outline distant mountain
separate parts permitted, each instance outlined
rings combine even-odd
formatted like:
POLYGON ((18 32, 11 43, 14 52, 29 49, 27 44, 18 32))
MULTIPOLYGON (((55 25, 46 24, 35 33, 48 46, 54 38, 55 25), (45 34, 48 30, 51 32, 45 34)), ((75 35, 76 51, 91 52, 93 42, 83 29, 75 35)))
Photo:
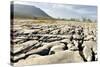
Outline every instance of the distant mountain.
POLYGON ((28 5, 15 4, 11 4, 11 12, 13 12, 14 17, 17 18, 38 18, 36 17, 43 18, 52 18, 42 10, 41 9, 34 6, 28 5))

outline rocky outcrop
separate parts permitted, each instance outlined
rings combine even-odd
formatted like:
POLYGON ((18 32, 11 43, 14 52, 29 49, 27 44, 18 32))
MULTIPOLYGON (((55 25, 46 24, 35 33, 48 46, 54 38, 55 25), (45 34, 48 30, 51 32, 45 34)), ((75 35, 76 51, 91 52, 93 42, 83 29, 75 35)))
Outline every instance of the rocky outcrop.
POLYGON ((22 65, 26 65, 39 64, 51 64, 60 63, 64 63, 68 62, 66 63, 79 62, 84 62, 82 58, 79 54, 79 51, 75 51, 75 52, 67 50, 66 51, 62 51, 54 54, 53 55, 41 56, 35 56, 35 59, 34 56, 30 58, 31 57, 26 58, 25 60, 23 59, 19 61, 16 63, 15 62, 15 66, 17 66, 20 65, 18 66, 22 65), (42 60, 44 61, 41 61, 42 60))
POLYGON ((11 41, 12 45, 11 46, 12 50, 11 51, 11 62, 15 64, 13 65, 22 65, 39 64, 51 64, 55 63, 78 62, 95 61, 97 60, 97 51, 96 34, 91 31, 91 32, 87 29, 81 26, 67 25, 41 25, 33 24, 35 25, 30 25, 30 26, 24 29, 25 28, 21 29, 23 30, 19 29, 16 31, 12 31, 13 35, 13 39, 11 41))

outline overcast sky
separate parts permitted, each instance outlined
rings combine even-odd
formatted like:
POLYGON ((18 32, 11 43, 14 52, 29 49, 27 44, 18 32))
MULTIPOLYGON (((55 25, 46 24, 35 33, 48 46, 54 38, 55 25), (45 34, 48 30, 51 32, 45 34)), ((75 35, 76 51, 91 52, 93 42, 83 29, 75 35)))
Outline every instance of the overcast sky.
POLYGON ((23 4, 28 5, 35 6, 41 9, 49 15, 55 18, 80 18, 84 17, 88 18, 93 19, 95 20, 97 17, 97 7, 95 6, 79 5, 74 5, 62 4, 58 4, 44 3, 37 3, 35 2, 36 3, 32 2, 22 1, 24 2, 19 1, 15 1, 14 3, 19 4, 23 4))

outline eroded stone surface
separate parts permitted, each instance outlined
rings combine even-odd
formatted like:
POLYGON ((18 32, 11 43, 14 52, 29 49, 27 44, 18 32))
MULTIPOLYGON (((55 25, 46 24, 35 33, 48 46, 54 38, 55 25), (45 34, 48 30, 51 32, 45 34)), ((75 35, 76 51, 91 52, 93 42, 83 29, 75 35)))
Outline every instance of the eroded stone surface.
MULTIPOLYGON (((73 25, 63 24, 62 22, 62 25, 56 24, 47 25, 45 24, 35 24, 27 26, 24 26, 24 27, 20 25, 18 28, 19 29, 15 28, 14 27, 14 31, 12 31, 13 35, 14 39, 13 37, 11 48, 13 49, 11 52, 11 61, 15 66, 22 65, 42 64, 46 64, 63 63, 82 62, 91 61, 96 61, 97 59, 97 52, 96 35, 95 31, 93 34, 93 31, 97 30, 94 28, 90 30, 89 30, 87 26, 73 25)), ((17 26, 13 26, 15 27, 17 26)))

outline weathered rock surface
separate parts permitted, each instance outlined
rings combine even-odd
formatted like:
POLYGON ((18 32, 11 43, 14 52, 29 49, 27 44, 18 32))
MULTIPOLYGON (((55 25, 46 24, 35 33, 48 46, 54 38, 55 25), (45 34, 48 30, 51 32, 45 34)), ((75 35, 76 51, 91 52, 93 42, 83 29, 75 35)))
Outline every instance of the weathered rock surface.
POLYGON ((21 60, 14 64, 16 65, 14 66, 19 65, 19 66, 22 65, 26 65, 39 64, 51 64, 60 63, 64 63, 68 62, 66 63, 79 62, 84 62, 82 58, 79 54, 79 51, 75 51, 75 52, 67 50, 66 51, 62 51, 54 54, 53 55, 43 56, 36 56, 35 58, 33 57, 29 58, 29 57, 26 59, 21 60), (43 61, 42 62, 42 60, 43 60, 43 61))
POLYGON ((67 63, 78 62, 95 61, 97 60, 97 45, 96 40, 97 42, 96 34, 93 28, 93 31, 91 31, 87 28, 81 27, 83 26, 67 25, 49 25, 39 25, 35 24, 33 25, 25 26, 25 29, 24 27, 20 25, 21 28, 20 29, 14 28, 16 29, 12 31, 13 35, 12 33, 13 39, 11 41, 12 45, 11 46, 12 50, 11 51, 11 62, 14 63, 15 66, 19 65, 23 65, 40 64, 45 64, 62 63, 67 63), (24 29, 21 29, 22 28, 24 29))

